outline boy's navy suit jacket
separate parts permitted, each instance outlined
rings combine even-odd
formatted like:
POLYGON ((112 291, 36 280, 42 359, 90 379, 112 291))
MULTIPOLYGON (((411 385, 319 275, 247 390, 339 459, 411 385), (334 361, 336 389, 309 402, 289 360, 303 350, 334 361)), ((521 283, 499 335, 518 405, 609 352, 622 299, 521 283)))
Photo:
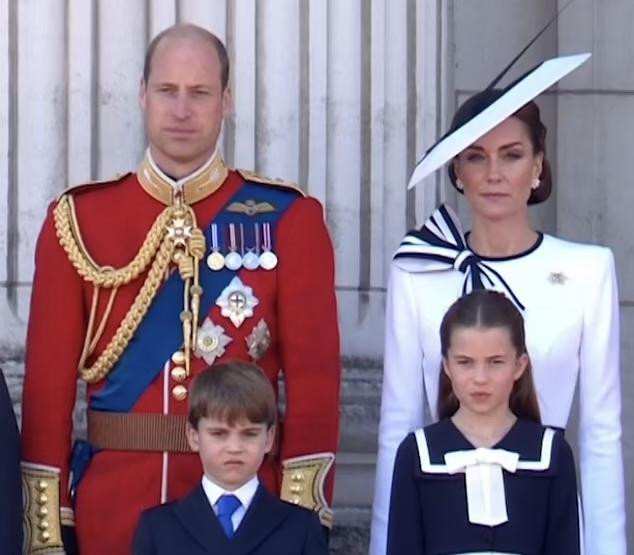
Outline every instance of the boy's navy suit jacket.
POLYGON ((271 495, 260 485, 240 525, 231 539, 227 538, 201 486, 198 487, 182 500, 150 509, 141 514, 133 545, 133 555, 172 555, 176 554, 199 555, 328 555, 327 541, 315 512, 286 503, 271 495))

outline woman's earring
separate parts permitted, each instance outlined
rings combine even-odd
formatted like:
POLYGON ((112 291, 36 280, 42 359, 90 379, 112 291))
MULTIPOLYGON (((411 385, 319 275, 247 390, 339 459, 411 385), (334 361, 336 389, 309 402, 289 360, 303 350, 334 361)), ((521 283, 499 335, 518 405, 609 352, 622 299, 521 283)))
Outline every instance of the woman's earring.
POLYGON ((540 182, 539 178, 534 178, 532 182, 531 187, 534 191, 535 190, 539 188, 541 182, 540 182))
POLYGON ((456 188, 460 191, 464 191, 464 186, 461 180, 460 179, 456 179, 456 188))

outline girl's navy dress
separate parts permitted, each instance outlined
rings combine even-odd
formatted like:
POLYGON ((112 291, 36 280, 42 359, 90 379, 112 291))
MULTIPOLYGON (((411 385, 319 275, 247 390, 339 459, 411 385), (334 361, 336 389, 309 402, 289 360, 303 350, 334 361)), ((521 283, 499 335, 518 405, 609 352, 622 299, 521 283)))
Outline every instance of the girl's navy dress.
MULTIPOLYGON (((490 450, 478 450, 478 452, 502 452, 516 459, 516 467, 509 471, 500 466, 502 477, 499 487, 508 520, 496 525, 470 523, 470 510, 477 504, 475 499, 467 499, 467 474, 465 469, 456 471, 447 464, 446 454, 458 452, 474 458, 476 450, 448 418, 408 435, 399 447, 396 457, 390 504, 387 554, 392 555, 478 554, 575 555, 580 554, 577 492, 574 462, 571 450, 561 433, 528 420, 518 419, 506 436, 490 450)), ((479 491, 491 485, 489 480, 485 480, 479 491)))

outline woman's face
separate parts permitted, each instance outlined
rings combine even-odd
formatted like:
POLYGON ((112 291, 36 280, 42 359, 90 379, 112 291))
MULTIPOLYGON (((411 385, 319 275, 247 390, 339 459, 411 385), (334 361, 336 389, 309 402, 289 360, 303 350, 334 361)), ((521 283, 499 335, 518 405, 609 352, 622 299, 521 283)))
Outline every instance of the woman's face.
POLYGON ((459 154, 453 162, 456 175, 463 184, 465 194, 475 215, 488 219, 497 219, 506 218, 527 211, 527 204, 533 182, 541 174, 543 153, 534 154, 527 126, 520 120, 514 117, 509 117, 459 154))
POLYGON ((451 382, 452 388, 463 412, 474 415, 485 416, 502 416, 509 411, 509 400, 514 383, 526 369, 528 358, 526 354, 518 355, 512 342, 509 330, 502 327, 483 328, 479 327, 456 327, 451 334, 447 357, 443 359, 443 369, 451 382))

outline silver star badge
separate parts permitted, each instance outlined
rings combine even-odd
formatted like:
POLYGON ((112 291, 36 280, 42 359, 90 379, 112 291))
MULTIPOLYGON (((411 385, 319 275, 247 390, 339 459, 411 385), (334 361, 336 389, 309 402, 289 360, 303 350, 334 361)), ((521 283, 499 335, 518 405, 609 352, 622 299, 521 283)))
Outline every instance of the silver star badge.
POLYGON ((252 359, 255 361, 259 360, 267 351, 271 343, 271 335, 269 327, 263 319, 260 319, 249 335, 245 339, 248 348, 248 352, 252 359))
POLYGON ((253 308, 258 305, 259 301, 253 294, 252 288, 245 285, 236 275, 229 284, 222 292, 215 303, 221 308, 221 315, 229 318, 235 327, 240 327, 246 318, 253 316, 253 308))
POLYGON ((196 344, 194 354, 199 358, 203 358, 208 365, 213 364, 215 360, 223 355, 225 351, 225 347, 233 340, 224 333, 224 329, 219 325, 215 325, 210 318, 206 318, 198 331, 196 344))

